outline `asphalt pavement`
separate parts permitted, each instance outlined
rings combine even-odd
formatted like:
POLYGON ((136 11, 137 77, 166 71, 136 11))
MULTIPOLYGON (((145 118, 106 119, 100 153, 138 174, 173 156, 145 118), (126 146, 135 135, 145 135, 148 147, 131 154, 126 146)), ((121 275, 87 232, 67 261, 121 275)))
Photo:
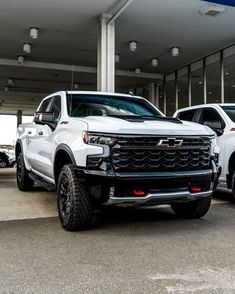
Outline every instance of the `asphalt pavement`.
MULTIPOLYGON (((51 217, 42 216, 40 208, 46 216, 47 191, 36 191, 39 201, 31 195, 30 203, 42 201, 44 205, 36 204, 31 207, 40 217, 27 218, 27 213, 22 214, 18 219, 16 214, 12 215, 12 220, 7 219, 0 221, 0 293, 95 293, 107 294, 114 293, 207 293, 235 293, 235 205, 228 194, 220 194, 213 204, 209 212, 204 218, 197 220, 187 220, 177 219, 169 207, 163 207, 128 209, 108 209, 96 213, 96 223, 91 230, 73 233, 64 231, 61 227, 58 218, 54 216, 54 212, 52 208, 55 203, 54 195, 50 193, 49 210, 51 217)), ((0 178, 0 185, 6 189, 10 202, 11 196, 10 190, 15 191, 15 180, 12 176, 8 189, 3 185, 4 177, 0 178)), ((0 199, 6 197, 0 188, 0 199)))

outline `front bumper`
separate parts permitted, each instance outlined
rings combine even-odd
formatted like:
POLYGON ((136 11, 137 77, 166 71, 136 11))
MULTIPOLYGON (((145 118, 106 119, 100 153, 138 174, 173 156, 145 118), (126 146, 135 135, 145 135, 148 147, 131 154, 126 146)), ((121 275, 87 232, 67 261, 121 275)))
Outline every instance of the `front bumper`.
POLYGON ((212 168, 205 170, 180 172, 126 172, 118 173, 111 170, 91 170, 87 169, 83 170, 84 174, 89 186, 91 183, 95 186, 101 185, 102 189, 101 193, 103 197, 103 205, 146 205, 169 204, 192 201, 198 199, 211 196, 214 190, 218 177, 218 168, 214 162, 212 162, 212 168), (140 196, 135 196, 130 192, 135 188, 139 188, 145 191, 144 195, 140 196), (198 192, 192 192, 191 187, 193 186, 198 186, 202 189, 198 192))
POLYGON ((123 198, 115 197, 110 197, 107 202, 103 203, 106 205, 152 205, 173 203, 186 202, 202 198, 211 196, 213 192, 213 184, 209 190, 205 192, 191 193, 188 191, 176 192, 160 193, 162 192, 156 193, 148 193, 146 196, 142 197, 121 197, 123 198))

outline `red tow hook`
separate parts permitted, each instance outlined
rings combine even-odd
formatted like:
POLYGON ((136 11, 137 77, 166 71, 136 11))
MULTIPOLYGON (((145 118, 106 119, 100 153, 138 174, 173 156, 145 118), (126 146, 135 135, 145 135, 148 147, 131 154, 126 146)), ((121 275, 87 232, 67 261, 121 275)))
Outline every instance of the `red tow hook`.
POLYGON ((133 194, 136 196, 144 196, 145 195, 145 191, 144 191, 140 189, 133 189, 133 194))
POLYGON ((197 193, 197 192, 201 192, 202 190, 202 188, 197 186, 194 186, 190 188, 191 191, 197 193))

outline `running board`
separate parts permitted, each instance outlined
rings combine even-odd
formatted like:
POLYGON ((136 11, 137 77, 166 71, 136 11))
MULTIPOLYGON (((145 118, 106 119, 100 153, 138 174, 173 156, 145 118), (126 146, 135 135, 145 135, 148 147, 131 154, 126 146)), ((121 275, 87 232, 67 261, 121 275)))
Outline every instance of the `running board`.
POLYGON ((31 179, 38 184, 44 188, 49 191, 54 191, 56 190, 56 186, 53 184, 49 183, 43 179, 39 176, 33 173, 34 172, 29 172, 29 174, 28 174, 31 179))

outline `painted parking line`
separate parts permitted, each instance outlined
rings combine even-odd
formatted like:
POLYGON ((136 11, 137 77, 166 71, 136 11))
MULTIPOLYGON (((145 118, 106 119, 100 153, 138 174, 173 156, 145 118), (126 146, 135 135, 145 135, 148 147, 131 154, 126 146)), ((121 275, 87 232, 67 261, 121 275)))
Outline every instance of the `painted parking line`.
POLYGON ((212 204, 211 202, 212 205, 219 204, 234 204, 232 202, 228 200, 218 199, 212 199, 212 204))

